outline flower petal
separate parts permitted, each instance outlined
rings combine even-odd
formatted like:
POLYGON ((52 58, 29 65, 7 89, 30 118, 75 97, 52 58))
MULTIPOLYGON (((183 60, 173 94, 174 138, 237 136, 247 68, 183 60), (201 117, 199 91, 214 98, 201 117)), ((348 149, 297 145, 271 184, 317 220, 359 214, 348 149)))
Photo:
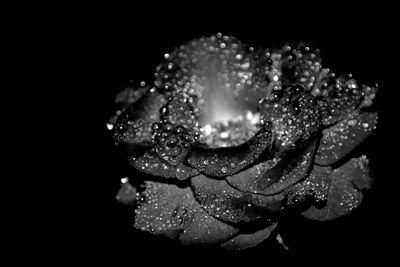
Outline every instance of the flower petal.
POLYGON ((198 209, 198 210, 192 219, 188 222, 183 231, 179 236, 179 240, 184 244, 199 244, 204 245, 221 243, 227 240, 239 232, 239 230, 230 225, 226 224, 219 220, 209 215, 202 209, 198 209))
POLYGON ((199 174, 197 170, 189 166, 183 164, 179 164, 176 166, 172 165, 160 158, 154 150, 149 150, 144 152, 130 157, 129 160, 131 165, 138 170, 151 175, 156 176, 168 178, 178 178, 179 180, 183 180, 199 174))
POLYGON ((292 151, 291 153, 287 153, 280 161, 274 162, 274 160, 263 162, 246 170, 226 178, 229 184, 241 191, 264 195, 271 195, 276 194, 282 191, 286 188, 294 184, 303 178, 307 173, 311 164, 316 147, 317 140, 315 140, 307 146, 299 151, 292 151))
POLYGON ((302 86, 296 85, 284 89, 274 90, 271 95, 270 99, 266 99, 260 103, 260 108, 263 115, 263 119, 273 122, 274 145, 274 149, 279 153, 291 150, 305 143, 317 134, 322 127, 319 108, 313 95, 306 91, 302 86))
POLYGON ((259 244, 268 238, 276 227, 278 223, 275 223, 261 230, 259 230, 253 233, 241 233, 238 235, 229 240, 222 244, 221 245, 222 248, 230 250, 241 250, 253 247, 259 244))
POLYGON ((258 99, 266 95, 266 88, 268 88, 268 82, 266 78, 266 72, 269 66, 266 59, 260 60, 258 53, 248 46, 243 44, 234 37, 217 34, 216 36, 206 37, 192 40, 181 46, 171 53, 165 55, 165 61, 158 66, 155 73, 156 79, 155 83, 159 90, 168 92, 175 90, 180 90, 203 99, 209 90, 213 90, 217 88, 225 87, 234 98, 246 103, 250 106, 257 103, 258 99))
POLYGON ((271 130, 271 124, 267 123, 253 138, 246 143, 236 147, 226 147, 213 149, 209 148, 198 148, 191 152, 188 159, 189 165, 195 168, 200 172, 207 175, 215 177, 222 177, 234 174, 253 163, 266 148, 271 146, 272 139, 271 130))
POLYGON ((175 166, 183 162, 190 150, 191 146, 195 139, 190 135, 186 129, 180 126, 175 127, 170 124, 161 124, 156 127, 152 128, 157 128, 156 132, 154 136, 155 144, 155 150, 159 157, 161 158, 171 165, 175 166))
POLYGON ((326 201, 328 197, 329 188, 331 180, 331 167, 322 167, 317 165, 313 165, 311 172, 307 178, 303 182, 296 184, 287 190, 288 192, 288 204, 296 204, 305 201, 307 197, 312 197, 316 203, 322 203, 326 201))
POLYGON ((349 78, 342 77, 338 77, 332 72, 325 70, 325 76, 321 80, 318 87, 314 89, 312 93, 317 97, 321 110, 322 120, 324 125, 332 125, 346 118, 349 114, 354 112, 358 108, 371 106, 374 98, 377 91, 377 87, 371 87, 363 85, 360 86, 349 74, 349 78))
POLYGON ((320 76, 320 73, 322 69, 321 60, 318 49, 312 49, 304 43, 300 43, 296 49, 292 49, 289 45, 284 46, 282 50, 282 61, 281 65, 282 77, 282 82, 284 86, 287 85, 300 84, 308 90, 312 89, 319 80, 320 76))
POLYGON ((122 179, 121 180, 121 187, 116 197, 116 199, 122 203, 127 204, 127 205, 134 204, 136 201, 138 196, 137 192, 137 188, 129 183, 128 178, 124 178, 122 179))
POLYGON ((221 221, 233 224, 239 224, 253 222, 265 216, 268 216, 271 212, 278 211, 281 207, 284 199, 284 195, 265 196, 247 193, 243 193, 230 186, 225 180, 218 180, 207 177, 203 175, 199 175, 192 178, 192 187, 196 198, 201 205, 207 212, 221 221))
POLYGON ((372 183, 372 179, 369 174, 368 159, 364 156, 352 159, 340 167, 331 172, 331 181, 329 189, 328 198, 325 206, 319 208, 315 206, 313 206, 301 214, 310 219, 322 221, 327 220, 334 219, 350 213, 354 209, 360 205, 363 199, 362 190, 369 189, 372 183))
POLYGON ((360 112, 362 113, 353 113, 339 123, 323 131, 323 136, 321 140, 320 145, 316 154, 315 163, 324 166, 333 164, 345 156, 350 152, 366 138, 371 134, 376 127, 378 117, 378 113, 360 112))
POLYGON ((141 194, 138 201, 138 205, 135 211, 135 228, 157 235, 161 235, 173 239, 177 239, 184 244, 209 244, 222 243, 237 234, 239 230, 214 218, 205 212, 194 198, 192 190, 188 187, 183 188, 173 184, 168 184, 146 181, 145 185, 145 189, 141 194))
POLYGON ((193 135, 199 132, 198 125, 198 119, 199 113, 196 108, 197 103, 197 99, 194 95, 190 96, 179 91, 172 93, 169 97, 168 102, 161 109, 161 120, 170 124, 177 126, 184 127, 188 133, 193 135))
POLYGON ((161 183, 150 181, 145 181, 145 190, 140 194, 135 212, 135 220, 134 227, 143 231, 147 231, 156 235, 165 235, 173 239, 177 238, 178 233, 184 230, 185 226, 201 208, 194 198, 190 187, 183 188, 176 186, 178 185, 161 183))
POLYGON ((162 94, 148 92, 148 93, 142 96, 133 103, 132 103, 121 112, 117 116, 115 123, 112 126, 114 130, 113 138, 116 144, 122 143, 129 146, 138 147, 146 147, 152 145, 152 125, 160 120, 159 110, 166 102, 165 98, 162 94))

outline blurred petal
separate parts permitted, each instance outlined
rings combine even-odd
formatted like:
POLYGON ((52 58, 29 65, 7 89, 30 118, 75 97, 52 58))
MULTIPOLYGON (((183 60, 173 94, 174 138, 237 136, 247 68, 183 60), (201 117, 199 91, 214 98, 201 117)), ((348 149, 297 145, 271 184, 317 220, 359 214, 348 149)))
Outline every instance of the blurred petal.
POLYGON ((234 187, 244 192, 247 192, 264 195, 271 195, 276 194, 282 191, 286 188, 294 184, 303 178, 307 173, 311 164, 316 147, 317 140, 315 140, 310 144, 299 151, 294 151, 284 156, 284 158, 277 162, 273 160, 261 163, 255 166, 227 178, 228 183, 234 187))
POLYGON ((363 113, 353 113, 339 123, 323 131, 323 136, 316 154, 315 163, 324 166, 333 164, 345 156, 350 152, 373 132, 376 128, 378 117, 378 113, 361 112, 363 113))
POLYGON ((352 159, 340 167, 331 172, 331 181, 328 194, 328 198, 325 206, 321 208, 318 208, 314 206, 301 214, 310 219, 323 221, 337 218, 338 217, 349 214, 350 212, 361 204, 363 198, 362 191, 370 188, 372 181, 369 173, 368 160, 365 156, 360 156, 362 157, 352 159))
POLYGON ((250 248, 255 246, 259 244, 268 238, 276 227, 278 223, 275 223, 261 230, 259 230, 253 233, 243 233, 236 236, 222 244, 221 247, 222 247, 229 250, 240 250, 250 248))
POLYGON ((192 186, 196 198, 203 208, 211 215, 220 220, 228 223, 237 224, 252 222, 266 216, 271 213, 280 209, 284 200, 284 195, 265 196, 247 193, 243 193, 233 188, 224 180, 218 180, 206 177, 203 174, 192 178, 192 186))
POLYGON ((259 55, 256 51, 235 38, 230 36, 217 35, 215 36, 198 38, 190 41, 179 47, 171 53, 166 54, 165 61, 156 67, 156 85, 160 91, 167 92, 175 90, 180 90, 190 94, 196 95, 201 99, 206 99, 209 92, 217 89, 226 88, 229 93, 236 99, 248 106, 256 105, 258 99, 267 95, 268 83, 266 76, 266 72, 268 72, 268 60, 260 60, 259 55))
POLYGON ((236 147, 229 147, 213 149, 207 148, 198 148, 191 152, 188 159, 189 164, 204 174, 215 177, 222 177, 234 174, 253 163, 266 148, 270 147, 272 139, 271 132, 271 124, 266 124, 253 138, 246 143, 236 147))

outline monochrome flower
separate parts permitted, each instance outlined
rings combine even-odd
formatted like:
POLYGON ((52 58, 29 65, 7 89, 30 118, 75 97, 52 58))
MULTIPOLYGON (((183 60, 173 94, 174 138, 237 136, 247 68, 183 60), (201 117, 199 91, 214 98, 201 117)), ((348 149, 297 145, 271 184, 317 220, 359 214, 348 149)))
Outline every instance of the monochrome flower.
POLYGON ((137 170, 137 176, 123 179, 117 198, 124 203, 132 204, 135 210, 134 228, 177 240, 183 244, 219 245, 227 249, 243 249, 257 245, 269 237, 285 213, 296 212, 312 220, 329 220, 348 214, 361 203, 363 190, 370 188, 372 180, 366 155, 353 155, 354 148, 363 142, 376 128, 378 113, 369 111, 378 88, 359 84, 351 75, 341 76, 322 66, 319 51, 303 43, 294 48, 288 45, 280 49, 256 49, 242 43, 234 37, 218 34, 193 40, 179 47, 173 52, 164 56, 164 60, 156 69, 155 80, 149 84, 143 83, 137 88, 128 88, 117 95, 118 110, 106 125, 112 132, 115 143, 128 151, 130 164, 137 170))

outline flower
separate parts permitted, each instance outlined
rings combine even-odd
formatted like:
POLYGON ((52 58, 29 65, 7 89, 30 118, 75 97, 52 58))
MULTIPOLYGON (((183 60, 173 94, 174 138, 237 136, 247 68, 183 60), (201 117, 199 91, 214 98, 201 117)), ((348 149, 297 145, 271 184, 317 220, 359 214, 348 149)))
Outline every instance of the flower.
POLYGON ((130 163, 137 171, 136 177, 123 178, 117 199, 135 207, 135 228, 176 240, 184 244, 218 245, 228 249, 244 249, 257 245, 270 236, 284 214, 295 211, 312 220, 330 220, 348 214, 361 203, 364 190, 370 188, 372 181, 369 171, 369 161, 365 155, 355 155, 351 152, 376 129, 378 113, 369 111, 378 88, 358 84, 351 76, 338 76, 329 69, 322 67, 318 50, 301 43, 295 49, 286 44, 282 49, 271 50, 250 48, 233 37, 218 35, 193 40, 164 56, 164 61, 156 68, 155 81, 148 85, 142 81, 140 88, 128 88, 115 97, 120 108, 107 124, 116 144, 127 149, 130 163))

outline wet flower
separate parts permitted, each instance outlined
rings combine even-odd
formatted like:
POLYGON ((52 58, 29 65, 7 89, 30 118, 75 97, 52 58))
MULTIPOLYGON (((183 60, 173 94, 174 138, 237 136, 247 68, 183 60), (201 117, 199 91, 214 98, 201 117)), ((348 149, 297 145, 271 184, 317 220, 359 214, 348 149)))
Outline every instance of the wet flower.
POLYGON ((136 88, 128 88, 116 96, 119 109, 107 124, 116 144, 127 149, 130 163, 139 175, 121 180, 121 189, 117 196, 118 201, 133 205, 135 212, 134 228, 177 240, 184 244, 197 244, 218 245, 228 249, 242 249, 255 246, 270 236, 284 213, 297 212, 312 220, 329 220, 348 214, 362 202, 363 191, 370 188, 372 180, 369 171, 369 161, 365 155, 354 156, 351 152, 376 129, 378 114, 369 110, 378 88, 359 84, 352 76, 338 76, 329 69, 322 67, 318 50, 303 44, 293 48, 288 45, 276 50, 255 49, 230 36, 217 35, 193 40, 164 56, 164 62, 157 66, 154 81, 147 84, 143 82, 136 88))

